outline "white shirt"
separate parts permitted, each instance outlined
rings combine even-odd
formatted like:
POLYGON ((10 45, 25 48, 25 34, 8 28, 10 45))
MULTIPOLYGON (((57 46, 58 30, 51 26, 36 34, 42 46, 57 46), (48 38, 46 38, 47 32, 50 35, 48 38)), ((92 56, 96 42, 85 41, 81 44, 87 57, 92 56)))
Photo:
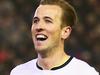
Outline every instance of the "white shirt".
POLYGON ((99 74, 94 68, 90 66, 85 62, 78 59, 74 57, 72 59, 72 57, 62 65, 58 67, 54 68, 51 70, 43 70, 36 64, 37 60, 37 59, 32 60, 26 63, 19 65, 12 70, 10 75, 99 75, 99 74))

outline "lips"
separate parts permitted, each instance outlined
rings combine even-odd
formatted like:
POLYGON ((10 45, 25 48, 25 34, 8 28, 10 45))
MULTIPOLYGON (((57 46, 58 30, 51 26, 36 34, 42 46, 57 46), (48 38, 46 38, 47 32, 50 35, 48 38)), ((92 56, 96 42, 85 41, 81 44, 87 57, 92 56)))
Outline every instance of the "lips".
POLYGON ((48 37, 46 35, 42 34, 37 34, 36 37, 37 40, 40 41, 45 41, 48 37))

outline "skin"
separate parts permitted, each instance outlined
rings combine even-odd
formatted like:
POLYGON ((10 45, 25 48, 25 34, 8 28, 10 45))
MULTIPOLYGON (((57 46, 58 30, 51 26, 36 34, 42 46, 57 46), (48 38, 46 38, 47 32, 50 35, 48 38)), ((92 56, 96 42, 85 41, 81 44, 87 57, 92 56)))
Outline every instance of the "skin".
POLYGON ((38 56, 38 65, 42 67, 44 69, 50 69, 54 67, 62 65, 65 61, 69 59, 70 55, 69 57, 64 51, 64 40, 68 38, 71 32, 71 27, 69 26, 67 26, 63 28, 61 28, 62 22, 61 23, 62 10, 59 6, 55 5, 40 5, 37 9, 33 18, 32 26, 31 30, 32 32, 32 36, 35 48, 36 52, 37 50, 38 56), (42 34, 47 36, 48 38, 44 41, 40 41, 36 39, 36 36, 37 34, 40 35, 42 34))

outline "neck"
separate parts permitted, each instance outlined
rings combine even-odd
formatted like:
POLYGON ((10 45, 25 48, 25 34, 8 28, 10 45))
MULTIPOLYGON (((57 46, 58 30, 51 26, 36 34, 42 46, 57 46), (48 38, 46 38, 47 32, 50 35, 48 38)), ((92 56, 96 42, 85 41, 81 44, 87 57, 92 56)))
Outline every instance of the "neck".
POLYGON ((56 52, 55 50, 55 49, 51 51, 49 51, 46 53, 42 54, 38 54, 38 64, 41 68, 46 69, 51 69, 51 68, 59 66, 63 64, 68 60, 70 56, 69 56, 65 53, 63 49, 58 49, 56 52))

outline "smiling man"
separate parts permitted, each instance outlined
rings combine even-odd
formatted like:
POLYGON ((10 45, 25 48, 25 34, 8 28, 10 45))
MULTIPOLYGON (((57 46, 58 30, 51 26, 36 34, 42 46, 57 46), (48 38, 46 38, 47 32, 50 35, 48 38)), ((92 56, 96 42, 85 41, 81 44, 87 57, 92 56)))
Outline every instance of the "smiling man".
POLYGON ((38 56, 37 58, 25 63, 20 65, 16 67, 11 71, 11 75, 99 75, 98 72, 96 72, 94 68, 90 66, 85 62, 78 59, 69 55, 64 52, 64 43, 65 39, 68 39, 71 33, 72 29, 72 28, 75 24, 77 20, 76 12, 75 11, 73 7, 69 4, 63 0, 42 0, 40 3, 40 4, 36 10, 35 15, 33 17, 31 32, 32 30, 32 36, 36 52, 37 52, 38 56))

